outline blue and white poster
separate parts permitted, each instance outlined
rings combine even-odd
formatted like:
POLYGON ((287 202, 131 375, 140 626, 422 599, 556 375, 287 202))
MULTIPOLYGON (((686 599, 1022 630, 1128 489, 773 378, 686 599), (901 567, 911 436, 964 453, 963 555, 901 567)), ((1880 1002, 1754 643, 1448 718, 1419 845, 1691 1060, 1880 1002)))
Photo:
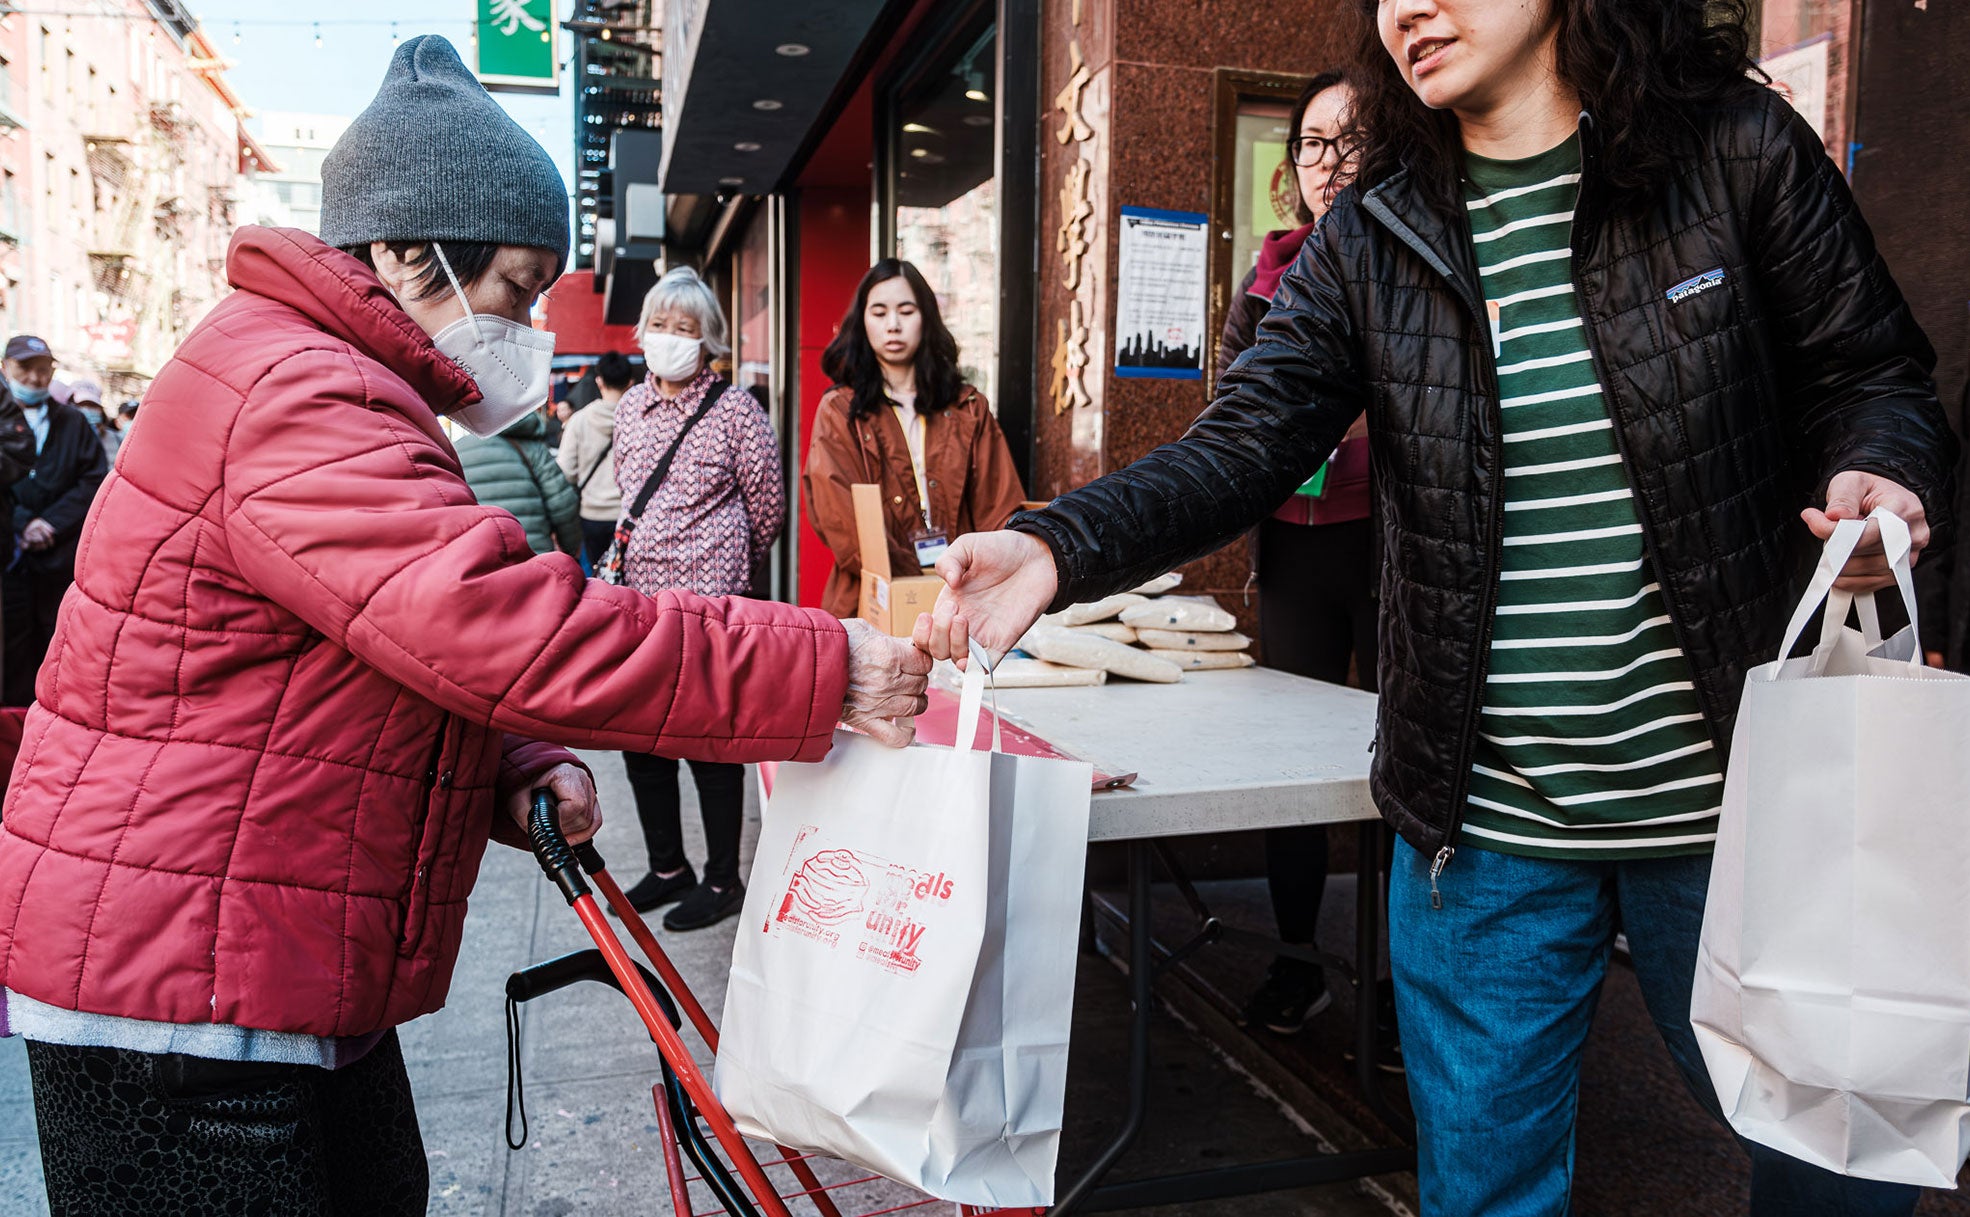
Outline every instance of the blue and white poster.
POLYGON ((1200 380, 1205 376, 1209 218, 1205 214, 1125 206, 1120 209, 1115 370, 1116 376, 1200 380))

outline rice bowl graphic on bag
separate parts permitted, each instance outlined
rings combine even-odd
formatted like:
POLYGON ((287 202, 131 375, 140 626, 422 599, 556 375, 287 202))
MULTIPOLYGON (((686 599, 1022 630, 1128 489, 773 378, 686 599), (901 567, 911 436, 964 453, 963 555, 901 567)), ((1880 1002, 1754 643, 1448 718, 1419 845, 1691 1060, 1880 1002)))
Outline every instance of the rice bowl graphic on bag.
POLYGON ((791 874, 773 915, 761 928, 767 935, 783 929, 837 949, 845 938, 854 943, 856 957, 897 972, 910 973, 920 967, 927 925, 916 913, 948 905, 956 886, 942 871, 931 875, 869 854, 845 848, 823 849, 801 859, 802 846, 821 830, 805 825, 798 833, 783 874, 791 874))

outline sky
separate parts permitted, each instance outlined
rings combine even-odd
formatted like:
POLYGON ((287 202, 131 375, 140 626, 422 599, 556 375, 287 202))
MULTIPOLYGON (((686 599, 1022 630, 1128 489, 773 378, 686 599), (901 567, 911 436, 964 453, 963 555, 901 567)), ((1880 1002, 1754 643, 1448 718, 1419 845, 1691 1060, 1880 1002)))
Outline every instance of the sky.
MULTIPOLYGON (((393 32, 404 40, 418 34, 441 34, 453 42, 469 67, 472 63, 470 39, 475 0, 295 0, 277 5, 262 0, 189 0, 189 6, 221 53, 237 62, 226 78, 254 111, 294 111, 353 117, 374 97, 393 51, 393 32)), ((508 112, 552 154, 565 179, 572 180, 573 121, 568 72, 564 66, 561 93, 557 98, 494 94, 508 112)), ((564 65, 571 53, 569 36, 562 30, 560 48, 564 65)))

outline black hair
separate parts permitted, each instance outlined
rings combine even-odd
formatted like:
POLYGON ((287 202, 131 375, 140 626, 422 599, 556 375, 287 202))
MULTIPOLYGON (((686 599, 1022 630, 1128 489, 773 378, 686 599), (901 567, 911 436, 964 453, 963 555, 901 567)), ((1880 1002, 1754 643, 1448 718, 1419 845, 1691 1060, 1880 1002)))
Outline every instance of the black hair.
MULTIPOLYGON (((415 273, 410 286, 410 300, 424 300, 442 295, 450 290, 450 283, 435 253, 436 246, 442 244, 445 258, 461 285, 472 285, 491 268, 502 246, 494 243, 453 241, 392 241, 384 244, 415 273)), ((372 270, 376 269, 370 243, 342 248, 372 270)), ((550 285, 559 278, 566 261, 558 258, 555 273, 546 281, 550 285)))
POLYGON ((921 340, 915 357, 916 409, 927 417, 956 403, 965 385, 958 368, 958 345, 942 320, 936 296, 911 262, 889 257, 877 262, 863 277, 835 336, 822 355, 822 371, 836 384, 852 388, 851 420, 879 413, 887 400, 880 362, 866 334, 863 315, 871 289, 899 276, 909 284, 922 320, 921 340))
MULTIPOLYGON (((1287 166, 1290 172, 1295 168, 1291 151, 1291 141, 1299 138, 1306 112, 1315 98, 1329 89, 1348 84, 1347 76, 1341 71, 1330 70, 1319 73, 1310 80, 1293 103, 1290 113, 1287 137, 1288 145, 1287 166)), ((1297 198, 1296 213, 1302 225, 1313 222, 1315 217, 1304 198, 1297 198)), ((1342 166, 1337 164, 1335 177, 1339 177, 1342 166)), ((1294 180, 1296 197, 1298 180, 1296 174, 1294 180)), ((1345 125, 1352 126, 1351 120, 1345 125)))
POLYGON ((593 370, 596 380, 601 384, 613 390, 625 390, 635 382, 636 374, 627 356, 619 352, 612 350, 603 354, 596 360, 593 370))
MULTIPOLYGON (((1600 142, 1600 174, 1617 197, 1632 198, 1651 193, 1667 180, 1693 141, 1692 109, 1755 89, 1746 0, 1549 0, 1557 12, 1557 74, 1593 118, 1600 142)), ((1463 151, 1457 120, 1451 112, 1430 110, 1415 94, 1379 37, 1374 0, 1363 0, 1356 56, 1348 75, 1356 93, 1355 119, 1365 136, 1357 151, 1356 178, 1365 189, 1378 185, 1406 166, 1426 188, 1452 192, 1462 171, 1463 151)))

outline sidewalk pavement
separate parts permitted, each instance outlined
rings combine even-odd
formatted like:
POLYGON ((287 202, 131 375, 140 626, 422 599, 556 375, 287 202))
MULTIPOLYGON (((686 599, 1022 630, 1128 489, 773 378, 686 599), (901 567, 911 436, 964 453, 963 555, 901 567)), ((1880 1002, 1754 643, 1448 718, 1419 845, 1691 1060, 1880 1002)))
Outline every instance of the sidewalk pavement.
MULTIPOLYGON (((507 1099, 503 987, 508 974, 524 965, 592 945, 578 919, 543 879, 530 856, 493 845, 477 886, 447 1007, 402 1029, 402 1040, 430 1164, 432 1214, 441 1217, 559 1217, 576 1212, 604 1217, 670 1212, 650 1088, 656 1077, 656 1052, 627 1001, 600 985, 577 986, 521 1007, 525 1098, 531 1126, 525 1150, 509 1153, 501 1129, 507 1099)), ((1151 1117, 1117 1179, 1312 1152, 1320 1136, 1274 1093, 1168 1018, 1157 1019, 1151 1117)), ((1080 971, 1061 1177, 1092 1158, 1120 1119, 1124 1099, 1127 1013, 1124 979, 1105 959, 1085 955, 1080 971)), ((0 1214, 46 1215, 23 1050, 18 1040, 0 1041, 0 1214)), ((1144 1210, 1170 1217, 1380 1217, 1392 1211, 1369 1185, 1338 1184, 1234 1201, 1144 1210)), ((640 835, 619 757, 585 753, 601 791, 606 823, 597 844, 625 887, 643 873, 640 835)), ((719 1015, 736 920, 707 931, 658 936, 715 1020, 719 1015)), ((694 794, 686 780, 684 821, 691 857, 703 858, 694 794)), ((885 1207, 871 1187, 845 1199, 864 1212, 885 1207)), ((745 855, 758 828, 757 802, 749 785, 745 855)))

